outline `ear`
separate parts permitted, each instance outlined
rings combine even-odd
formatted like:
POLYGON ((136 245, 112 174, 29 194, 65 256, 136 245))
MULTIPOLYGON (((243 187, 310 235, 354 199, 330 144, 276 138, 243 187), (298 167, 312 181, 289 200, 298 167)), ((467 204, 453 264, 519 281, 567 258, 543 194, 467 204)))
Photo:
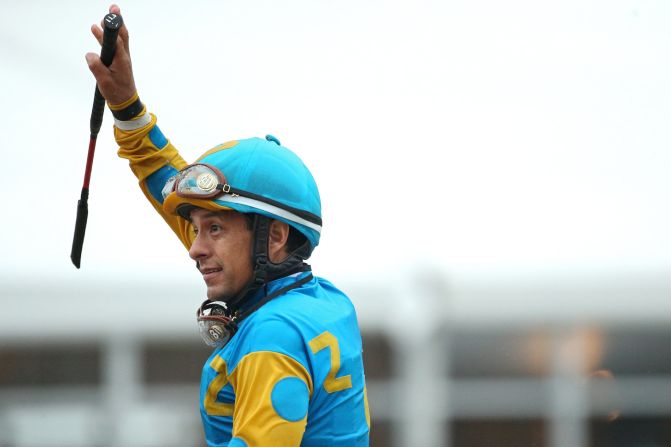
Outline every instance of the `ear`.
POLYGON ((289 227, 286 223, 276 220, 272 220, 269 230, 268 247, 268 252, 271 263, 279 263, 285 260, 289 253, 286 247, 289 234, 289 227))

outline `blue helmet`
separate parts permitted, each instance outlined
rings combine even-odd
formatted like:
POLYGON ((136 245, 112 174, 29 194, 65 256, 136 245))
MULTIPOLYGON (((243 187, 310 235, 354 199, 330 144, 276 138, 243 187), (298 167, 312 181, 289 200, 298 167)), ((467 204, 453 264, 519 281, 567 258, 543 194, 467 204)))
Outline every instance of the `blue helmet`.
POLYGON ((195 163, 213 166, 222 173, 231 190, 209 199, 186 198, 178 196, 176 192, 170 192, 164 200, 163 207, 166 212, 188 218, 189 211, 194 207, 216 210, 232 210, 244 213, 254 213, 284 222, 304 235, 309 243, 311 252, 319 243, 322 223, 321 218, 321 201, 316 183, 309 170, 296 154, 280 144, 278 140, 269 135, 265 139, 253 138, 234 141, 221 144, 204 153, 195 163))

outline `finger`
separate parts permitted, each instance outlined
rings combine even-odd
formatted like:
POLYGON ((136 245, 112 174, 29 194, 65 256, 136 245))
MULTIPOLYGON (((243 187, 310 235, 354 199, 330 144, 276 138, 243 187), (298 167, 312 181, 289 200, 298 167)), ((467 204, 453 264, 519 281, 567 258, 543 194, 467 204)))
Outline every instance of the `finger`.
POLYGON ((125 24, 126 23, 123 23, 119 31, 119 37, 122 41, 125 48, 128 53, 129 51, 129 35, 128 30, 125 24))
POLYGON ((130 59, 130 55, 126 47, 127 45, 125 41, 119 36, 117 37, 116 46, 115 59, 118 58, 130 59))
POLYGON ((130 56, 126 50, 124 44, 123 40, 119 37, 117 37, 117 40, 114 58, 113 57, 112 63, 109 67, 112 72, 125 71, 129 71, 131 63, 130 60, 130 56))
MULTIPOLYGON (((122 25, 119 31, 119 36, 123 42, 125 48, 128 53, 129 50, 129 39, 128 30, 125 24, 125 21, 122 21, 122 25)), ((114 14, 121 15, 120 7, 115 4, 111 4, 109 8, 109 12, 114 14)))
POLYGON ((102 80, 107 76, 109 76, 109 72, 108 68, 104 66, 98 55, 94 53, 87 53, 85 56, 88 66, 91 71, 99 84, 101 80, 102 80))
MULTIPOLYGON (((120 29, 119 30, 119 36, 122 40, 125 48, 129 52, 129 36, 128 29, 126 25, 124 20, 120 29)), ((120 8, 114 3, 110 8, 110 12, 120 15, 121 13, 120 8)))
MULTIPOLYGON (((113 69, 121 63, 130 64, 130 56, 127 49, 127 43, 121 37, 117 37, 115 56, 113 60, 113 69)), ((91 26, 91 31, 94 36, 97 40, 100 45, 102 45, 104 33, 103 29, 99 28, 101 27, 95 24, 91 26)))
POLYGON ((99 26, 95 24, 91 26, 91 31, 94 36, 97 40, 100 45, 102 45, 103 39, 103 30, 99 26))

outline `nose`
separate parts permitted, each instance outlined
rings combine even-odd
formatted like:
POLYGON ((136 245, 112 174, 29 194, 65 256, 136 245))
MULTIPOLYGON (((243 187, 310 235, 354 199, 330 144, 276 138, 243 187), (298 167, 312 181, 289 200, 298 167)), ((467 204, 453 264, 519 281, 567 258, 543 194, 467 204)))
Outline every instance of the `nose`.
POLYGON ((209 256, 209 249, 207 244, 203 237, 198 233, 189 249, 189 255, 193 260, 197 261, 201 261, 209 256))

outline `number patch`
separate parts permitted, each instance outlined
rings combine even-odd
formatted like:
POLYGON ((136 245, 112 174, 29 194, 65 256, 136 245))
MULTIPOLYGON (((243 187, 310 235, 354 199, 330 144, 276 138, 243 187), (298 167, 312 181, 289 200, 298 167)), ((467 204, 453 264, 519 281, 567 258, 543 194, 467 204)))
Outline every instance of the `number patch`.
POLYGON ((324 387, 327 392, 331 393, 347 389, 352 387, 351 375, 336 377, 341 365, 339 344, 337 338, 327 331, 314 338, 308 343, 314 355, 327 347, 330 351, 330 369, 324 382, 324 387))
POLYGON ((230 403, 217 402, 217 397, 220 392, 228 382, 227 373, 227 366, 224 360, 219 356, 215 356, 210 365, 218 374, 210 383, 207 390, 204 401, 204 406, 207 414, 214 416, 233 416, 234 405, 230 403))

